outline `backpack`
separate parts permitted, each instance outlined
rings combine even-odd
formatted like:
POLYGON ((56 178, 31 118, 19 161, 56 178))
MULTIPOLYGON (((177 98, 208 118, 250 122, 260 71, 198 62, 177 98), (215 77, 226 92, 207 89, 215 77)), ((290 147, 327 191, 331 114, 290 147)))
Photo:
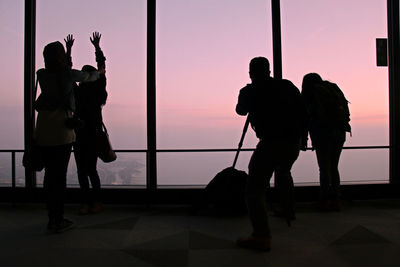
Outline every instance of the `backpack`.
POLYGON ((278 140, 298 140, 302 132, 306 127, 306 110, 299 91, 293 83, 287 80, 270 79, 267 84, 264 85, 265 88, 260 88, 251 97, 251 109, 249 113, 251 125, 256 134, 257 137, 261 139, 278 140))
POLYGON ((348 102, 340 88, 336 84, 327 81, 323 81, 323 82, 315 86, 314 90, 314 94, 315 110, 314 119, 322 126, 336 129, 351 133, 351 127, 349 123, 350 119, 350 113, 348 105, 348 102))
POLYGON ((245 199, 245 192, 246 184, 248 176, 245 171, 238 170, 233 167, 228 167, 223 170, 216 175, 208 184, 205 189, 205 200, 207 205, 210 204, 218 213, 222 215, 226 215, 241 214, 247 211, 245 199))

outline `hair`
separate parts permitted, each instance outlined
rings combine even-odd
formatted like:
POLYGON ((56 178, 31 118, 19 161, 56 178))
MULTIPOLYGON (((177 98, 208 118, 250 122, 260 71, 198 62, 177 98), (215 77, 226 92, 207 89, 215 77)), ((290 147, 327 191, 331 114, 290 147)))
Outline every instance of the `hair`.
POLYGON ((256 74, 256 75, 268 73, 269 75, 270 69, 270 65, 268 59, 264 57, 254 57, 250 62, 249 66, 249 70, 250 74, 256 74))
POLYGON ((308 73, 303 77, 302 86, 302 93, 307 95, 312 87, 317 84, 322 82, 323 81, 320 75, 316 73, 308 73))
MULTIPOLYGON (((105 81, 95 80, 97 81, 87 82, 80 82, 79 85, 82 89, 79 94, 82 98, 82 99, 93 98, 97 100, 94 102, 92 102, 88 105, 92 105, 91 108, 94 108, 93 103, 98 103, 94 105, 98 105, 103 106, 106 104, 107 96, 107 92, 105 88, 105 81), (90 89, 94 89, 95 90, 90 90, 90 89)), ((90 65, 84 65, 81 70, 85 72, 90 72, 97 71, 97 70, 94 66, 90 65)), ((75 99, 79 100, 79 96, 75 99)))
MULTIPOLYGON (((90 65, 84 65, 81 70, 84 72, 92 72, 97 70, 96 68, 90 65)), ((82 82, 79 84, 87 84, 89 83, 90 84, 94 82, 82 82)))
POLYGON ((44 47, 43 54, 45 66, 46 69, 52 70, 56 70, 65 69, 67 66, 67 58, 64 47, 60 42, 56 41, 48 44, 44 47))
POLYGON ((82 71, 88 72, 92 72, 97 70, 96 68, 90 65, 85 65, 82 67, 82 71))

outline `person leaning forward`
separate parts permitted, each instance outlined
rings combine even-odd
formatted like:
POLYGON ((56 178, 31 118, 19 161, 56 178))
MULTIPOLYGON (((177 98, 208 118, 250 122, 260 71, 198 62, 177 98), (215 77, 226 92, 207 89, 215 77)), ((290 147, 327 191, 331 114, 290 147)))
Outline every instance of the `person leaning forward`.
POLYGON ((264 57, 257 57, 250 60, 249 71, 251 82, 240 90, 236 111, 241 116, 249 115, 251 126, 260 140, 249 162, 249 176, 246 187, 246 199, 248 211, 253 230, 249 237, 237 239, 237 246, 268 251, 271 247, 271 236, 267 214, 266 196, 267 186, 274 172, 275 174, 275 181, 280 201, 282 212, 288 223, 295 218, 294 213, 294 187, 291 172, 292 165, 298 157, 301 145, 306 129, 306 110, 299 90, 293 83, 287 80, 281 80, 270 77, 270 67, 268 59, 264 57))

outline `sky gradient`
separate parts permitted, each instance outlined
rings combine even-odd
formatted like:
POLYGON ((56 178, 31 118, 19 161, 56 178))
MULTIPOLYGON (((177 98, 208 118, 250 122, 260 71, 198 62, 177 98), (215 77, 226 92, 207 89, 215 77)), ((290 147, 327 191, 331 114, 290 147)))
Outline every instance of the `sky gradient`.
MULTIPOLYGON (((158 0, 157 5, 157 81, 157 144, 159 149, 176 148, 236 148, 245 118, 236 115, 234 111, 239 89, 250 82, 248 75, 248 63, 253 56, 264 56, 270 59, 272 65, 272 39, 270 2, 263 0, 158 0)), ((346 146, 388 145, 388 75, 386 67, 376 67, 375 39, 387 37, 386 10, 386 1, 306 0, 299 1, 281 0, 283 74, 284 78, 291 79, 300 90, 302 77, 309 72, 319 72, 322 77, 338 84, 350 102, 353 136, 347 140, 346 146)), ((37 0, 36 69, 43 67, 42 50, 45 44, 57 40, 62 41, 67 34, 73 34, 76 40, 72 52, 74 68, 80 69, 84 64, 95 64, 94 49, 89 40, 91 33, 96 30, 102 33, 101 45, 106 57, 109 99, 104 109, 105 122, 108 128, 115 148, 126 149, 146 149, 146 0, 86 1, 37 0)), ((3 48, 0 54, 3 61, 0 74, 2 85, 0 93, 0 123, 5 126, 0 134, 0 147, 21 149, 23 145, 23 0, 0 0, 0 38, 3 48)), ((232 155, 173 155, 161 154, 159 158, 159 181, 166 184, 177 177, 182 177, 182 184, 190 173, 199 173, 197 178, 193 178, 194 183, 206 181, 212 173, 230 163, 232 155), (205 162, 216 156, 209 164, 209 175, 195 170, 199 161, 205 162), (188 170, 180 170, 172 163, 180 158, 187 162, 188 170)), ((342 157, 350 159, 340 165, 346 177, 353 179, 388 178, 388 155, 386 151, 346 151, 342 157), (359 159, 369 159, 370 170, 363 170, 357 167, 364 163, 359 159)), ((296 162, 295 172, 308 181, 317 179, 315 159, 310 151, 296 162)), ((245 140, 244 147, 254 147, 258 140, 250 129, 245 140)), ((246 170, 248 156, 242 156, 240 166, 246 170)))

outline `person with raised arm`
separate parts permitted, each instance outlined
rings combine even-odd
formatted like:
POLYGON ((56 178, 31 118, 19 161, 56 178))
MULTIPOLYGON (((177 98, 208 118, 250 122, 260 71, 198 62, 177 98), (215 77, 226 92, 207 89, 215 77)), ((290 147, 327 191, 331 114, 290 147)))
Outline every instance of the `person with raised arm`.
MULTIPOLYGON (((102 108, 105 104, 107 99, 106 82, 106 78, 105 73, 101 73, 98 80, 94 81, 81 82, 76 88, 75 92, 76 108, 75 115, 83 122, 82 127, 76 128, 76 141, 74 144, 74 152, 78 176, 81 192, 81 206, 78 212, 81 215, 100 212, 102 209, 100 193, 101 187, 100 177, 97 171, 97 158, 98 160, 96 145, 96 132, 101 130, 103 121, 102 114, 102 108)), ((94 46, 97 65, 98 69, 105 69, 105 58, 100 46, 101 34, 95 31, 89 39, 94 46)), ((96 68, 90 65, 84 65, 81 71, 95 71, 96 68)))
MULTIPOLYGON (((62 232, 73 227, 74 223, 64 217, 64 195, 66 187, 66 180, 67 170, 71 152, 72 144, 75 140, 76 136, 73 127, 73 114, 76 108, 73 89, 76 82, 94 81, 99 79, 101 73, 104 73, 104 69, 95 70, 89 72, 72 69, 68 62, 68 56, 62 44, 58 41, 47 44, 43 52, 45 67, 37 71, 37 81, 41 88, 41 92, 34 104, 34 108, 38 112, 36 121, 35 138, 37 143, 41 149, 43 157, 45 174, 43 183, 47 198, 47 207, 49 220, 47 226, 47 230, 53 232, 62 232)), ((73 36, 69 34, 68 41, 73 43, 73 36)))

